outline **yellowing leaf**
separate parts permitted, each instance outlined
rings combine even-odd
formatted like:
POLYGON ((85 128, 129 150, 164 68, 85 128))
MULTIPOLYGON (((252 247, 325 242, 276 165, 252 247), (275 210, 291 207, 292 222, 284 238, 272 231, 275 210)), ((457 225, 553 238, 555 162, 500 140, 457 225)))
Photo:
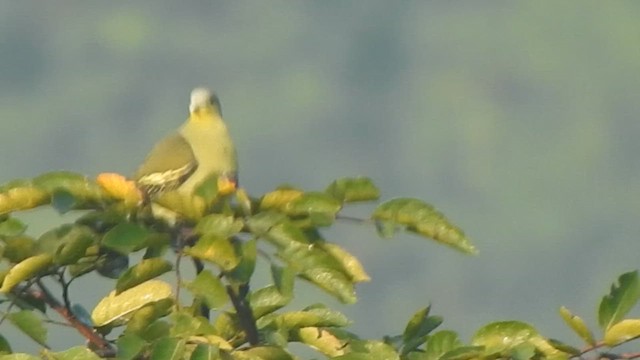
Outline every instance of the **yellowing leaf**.
POLYGON ((0 293, 7 293, 22 281, 29 279, 52 264, 53 258, 51 254, 40 254, 28 258, 13 266, 6 275, 0 288, 0 293))
POLYGON ((103 190, 112 197, 116 199, 121 200, 127 205, 135 205, 142 201, 142 196, 134 181, 128 180, 122 175, 115 173, 102 173, 97 176, 96 181, 103 190))
POLYGON ((320 249, 321 248, 334 257, 342 266, 346 274, 355 282, 365 282, 370 281, 370 278, 357 258, 336 244, 324 242, 319 244, 320 249))
POLYGON ((328 356, 333 357, 344 355, 346 351, 344 342, 338 338, 329 331, 320 327, 305 327, 299 329, 296 334, 299 341, 307 345, 328 356))
POLYGON ((591 333, 583 319, 571 313, 567 308, 563 306, 560 310, 561 317, 578 336, 590 345, 595 345, 595 340, 592 333, 591 333))
POLYGON ((9 213, 14 211, 30 209, 48 203, 50 199, 50 196, 47 192, 35 187, 28 186, 26 187, 22 187, 12 188, 0 194, 0 215, 9 213))
POLYGON ((612 347, 632 339, 640 336, 640 319, 626 319, 617 323, 606 330, 603 341, 608 346, 612 347))
POLYGON ((118 294, 113 290, 97 304, 92 313, 91 317, 95 326, 103 326, 119 319, 123 319, 134 311, 150 303, 162 300, 172 296, 172 290, 171 285, 163 281, 154 279, 143 283, 118 294))
POLYGON ((279 189, 264 195, 260 203, 260 209, 274 209, 283 210, 290 206, 290 203, 299 198, 304 194, 301 190, 293 189, 279 189))

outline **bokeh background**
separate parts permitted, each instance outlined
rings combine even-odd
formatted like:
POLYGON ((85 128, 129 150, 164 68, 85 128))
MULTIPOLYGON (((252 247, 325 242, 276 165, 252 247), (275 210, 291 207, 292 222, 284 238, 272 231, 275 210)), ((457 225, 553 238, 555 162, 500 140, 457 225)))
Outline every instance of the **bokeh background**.
MULTIPOLYGON (((320 292, 303 291, 301 303, 329 301, 355 321, 352 330, 368 338, 400 333, 411 314, 428 303, 446 319, 443 327, 459 331, 467 340, 479 326, 498 319, 517 319, 533 323, 543 334, 578 343, 557 315, 558 306, 565 305, 594 325, 597 303, 619 273, 639 267, 640 152, 640 3, 631 1, 449 1, 445 2, 335 1, 153 1, 127 2, 79 2, 1 1, 0 11, 0 182, 63 168, 92 176, 107 170, 130 175, 154 142, 179 125, 187 115, 188 93, 196 85, 209 85, 219 92, 225 116, 239 150, 242 185, 256 196, 285 182, 307 189, 322 189, 336 177, 367 174, 382 188, 383 197, 414 196, 434 204, 467 232, 481 251, 478 257, 465 257, 445 247, 407 235, 391 241, 378 239, 370 227, 344 223, 326 235, 359 256, 374 280, 359 287, 359 303, 354 306, 337 305, 320 292)), ((105 280, 75 283, 71 295, 91 308, 113 283, 105 280)), ((40 211, 23 214, 33 235, 69 219, 40 211)), ((60 349, 82 342, 71 332, 55 331, 52 343, 60 349)), ((15 350, 33 350, 36 346, 13 333, 5 322, 0 331, 16 341, 15 350)))

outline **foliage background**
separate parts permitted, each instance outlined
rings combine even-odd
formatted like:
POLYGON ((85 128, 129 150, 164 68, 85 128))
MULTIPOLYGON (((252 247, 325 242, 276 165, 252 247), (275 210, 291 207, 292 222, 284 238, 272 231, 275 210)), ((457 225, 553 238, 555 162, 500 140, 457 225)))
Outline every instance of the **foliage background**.
MULTIPOLYGON (((322 188, 336 177, 361 174, 372 177, 387 196, 413 196, 433 203, 467 231, 482 253, 469 259, 449 250, 408 236, 391 244, 377 239, 372 229, 341 225, 329 235, 361 259, 374 281, 360 287, 358 305, 338 307, 356 321, 352 330, 368 338, 401 331, 409 316, 430 301, 446 325, 468 336, 478 327, 493 320, 515 318, 533 323, 543 334, 573 340, 556 312, 563 303, 595 324, 594 309, 608 285, 619 273, 638 267, 639 186, 640 76, 640 4, 633 2, 474 1, 393 3, 388 1, 348 2, 167 1, 159 0, 123 4, 107 3, 0 2, 0 182, 62 168, 92 175, 109 170, 130 175, 154 142, 185 119, 189 89, 198 85, 213 86, 220 94, 225 115, 239 149, 242 185, 257 195, 286 181, 307 189, 322 188)), ((78 282, 71 290, 75 300, 93 306, 113 284, 103 280, 78 282)), ((33 223, 32 235, 64 220, 54 213, 34 212, 22 216, 33 223)), ((64 347, 77 344, 81 340, 64 331, 56 333, 64 347)), ((329 301, 321 292, 308 292, 300 302, 329 301)), ((28 351, 33 344, 26 342, 13 350, 28 351)))

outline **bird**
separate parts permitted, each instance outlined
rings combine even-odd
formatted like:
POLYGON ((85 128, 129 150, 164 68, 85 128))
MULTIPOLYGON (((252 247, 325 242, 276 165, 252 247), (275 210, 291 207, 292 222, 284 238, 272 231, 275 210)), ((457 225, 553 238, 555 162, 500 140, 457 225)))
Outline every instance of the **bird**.
POLYGON ((204 87, 197 87, 191 91, 189 109, 189 116, 183 125, 155 145, 135 173, 134 180, 146 199, 153 199, 166 192, 175 190, 185 195, 193 195, 202 182, 214 176, 222 178, 236 186, 238 181, 238 166, 236 149, 222 116, 221 104, 216 93, 204 87))

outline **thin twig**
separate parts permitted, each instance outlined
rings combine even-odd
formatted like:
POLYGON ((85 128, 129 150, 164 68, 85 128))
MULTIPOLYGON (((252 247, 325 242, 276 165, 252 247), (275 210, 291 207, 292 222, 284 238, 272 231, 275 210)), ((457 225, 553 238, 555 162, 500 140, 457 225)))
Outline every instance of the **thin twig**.
POLYGON ((336 214, 336 219, 340 220, 344 220, 353 222, 362 223, 369 223, 373 221, 370 219, 364 219, 350 216, 346 215, 338 214, 337 216, 336 214))
POLYGON ((114 350, 108 342, 97 333, 89 326, 78 320, 72 312, 53 296, 44 284, 38 280, 37 283, 39 290, 29 288, 25 290, 27 292, 36 299, 40 299, 67 321, 69 325, 73 327, 94 346, 96 347, 106 354, 114 353, 114 350))

